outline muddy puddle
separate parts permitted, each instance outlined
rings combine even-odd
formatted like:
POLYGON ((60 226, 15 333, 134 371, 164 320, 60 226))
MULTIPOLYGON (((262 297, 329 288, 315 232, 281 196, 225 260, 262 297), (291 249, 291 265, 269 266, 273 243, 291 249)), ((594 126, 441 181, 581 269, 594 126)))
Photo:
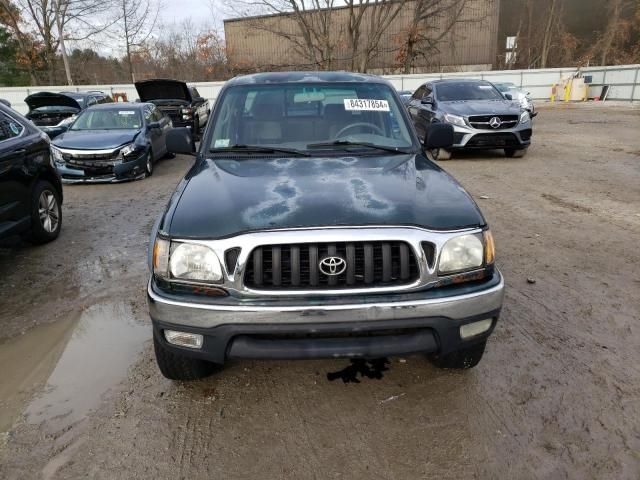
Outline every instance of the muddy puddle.
POLYGON ((0 363, 3 369, 3 380, 0 385, 0 432, 7 431, 22 413, 28 423, 35 424, 46 422, 47 430, 55 431, 63 429, 78 422, 99 405, 102 395, 126 377, 127 370, 143 347, 151 332, 150 328, 137 322, 130 307, 122 303, 106 303, 93 305, 80 313, 34 328, 22 336, 0 345, 0 363))

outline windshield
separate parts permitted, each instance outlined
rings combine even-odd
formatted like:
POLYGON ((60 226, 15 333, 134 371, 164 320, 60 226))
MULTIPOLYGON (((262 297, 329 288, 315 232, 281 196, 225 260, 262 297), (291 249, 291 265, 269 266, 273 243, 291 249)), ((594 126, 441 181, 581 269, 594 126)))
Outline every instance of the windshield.
POLYGON ((358 148, 369 148, 363 143, 394 148, 408 148, 413 146, 411 135, 391 88, 385 85, 369 83, 322 83, 318 84, 307 83, 299 85, 252 85, 231 87, 226 91, 213 121, 214 128, 209 147, 213 151, 227 149, 237 145, 246 145, 287 148, 302 151, 314 150, 337 141, 359 143, 358 148))
POLYGON ((457 82, 453 83, 445 83, 436 85, 436 94, 439 101, 457 101, 480 100, 501 100, 504 98, 497 89, 491 84, 483 82, 457 82))
POLYGON ((511 91, 517 91, 518 87, 514 84, 510 83, 497 83, 499 84, 494 84, 498 90, 499 90, 504 93, 508 93, 511 91))
POLYGON ((140 114, 136 109, 121 109, 89 110, 79 115, 72 127, 71 130, 97 130, 137 129, 141 128, 142 122, 140 114))

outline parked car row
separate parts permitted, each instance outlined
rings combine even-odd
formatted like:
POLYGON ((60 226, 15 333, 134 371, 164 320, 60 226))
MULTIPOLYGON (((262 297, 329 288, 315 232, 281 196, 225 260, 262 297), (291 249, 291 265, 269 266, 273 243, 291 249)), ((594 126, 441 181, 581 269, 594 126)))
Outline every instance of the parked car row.
MULTIPOLYGON (((432 157, 439 160, 449 160, 454 152, 466 150, 486 150, 503 149, 506 157, 523 157, 531 143, 533 118, 537 115, 529 96, 521 92, 512 84, 503 83, 498 86, 484 80, 442 79, 424 83, 405 102, 416 131, 422 139, 428 136, 432 125, 439 123, 452 124, 454 131, 454 141, 451 148, 442 148, 430 152, 432 157)), ((400 91, 399 96, 406 98, 406 91, 400 91)))
MULTIPOLYGON (((209 112, 208 101, 202 98, 196 89, 176 80, 149 80, 135 84, 140 97, 136 102, 115 102, 107 93, 97 90, 70 92, 41 92, 30 95, 24 100, 30 109, 24 117, 11 108, 8 102, 0 101, 0 239, 11 235, 20 234, 36 243, 43 243, 58 237, 62 220, 62 183, 80 183, 117 182, 142 178, 152 175, 155 163, 161 158, 173 156, 167 149, 167 135, 175 124, 189 128, 190 139, 195 139, 208 120, 209 112)), ((195 149, 195 140, 191 140, 192 149, 195 149)))

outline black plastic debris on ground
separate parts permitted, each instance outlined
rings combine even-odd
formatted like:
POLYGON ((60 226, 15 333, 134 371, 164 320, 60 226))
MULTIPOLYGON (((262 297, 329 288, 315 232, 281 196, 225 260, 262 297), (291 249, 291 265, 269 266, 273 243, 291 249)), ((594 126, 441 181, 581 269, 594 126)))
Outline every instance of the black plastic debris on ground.
POLYGON ((380 379, 384 376, 383 372, 389 370, 390 361, 386 358, 381 358, 370 360, 362 359, 351 359, 351 365, 339 371, 327 373, 327 380, 332 381, 342 379, 343 383, 360 383, 359 377, 373 379, 380 379))

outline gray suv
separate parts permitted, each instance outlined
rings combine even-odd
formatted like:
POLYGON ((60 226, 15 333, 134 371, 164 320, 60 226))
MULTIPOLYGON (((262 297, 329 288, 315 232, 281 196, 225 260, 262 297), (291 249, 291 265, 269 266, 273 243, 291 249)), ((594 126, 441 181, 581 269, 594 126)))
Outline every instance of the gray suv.
POLYGON ((503 94, 491 83, 486 81, 461 79, 463 80, 438 80, 426 83, 415 91, 407 107, 419 137, 424 138, 429 134, 430 126, 434 123, 448 123, 454 127, 454 146, 450 149, 439 149, 431 154, 439 160, 449 160, 454 150, 482 150, 503 149, 507 157, 524 157, 531 142, 532 130, 532 119, 529 112, 524 109, 507 93, 503 94))

